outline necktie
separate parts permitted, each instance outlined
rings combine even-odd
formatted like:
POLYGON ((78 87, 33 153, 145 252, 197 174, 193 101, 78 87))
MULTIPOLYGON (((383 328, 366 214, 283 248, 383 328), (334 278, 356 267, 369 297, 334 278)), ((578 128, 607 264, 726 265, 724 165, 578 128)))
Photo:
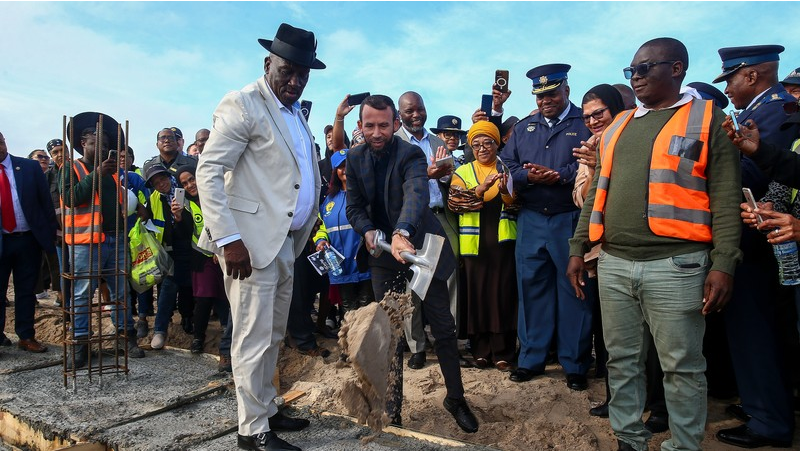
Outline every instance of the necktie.
POLYGON ((13 232, 13 231, 16 226, 16 222, 13 205, 10 182, 6 174, 4 165, 0 164, 0 216, 2 216, 2 228, 9 233, 13 232))

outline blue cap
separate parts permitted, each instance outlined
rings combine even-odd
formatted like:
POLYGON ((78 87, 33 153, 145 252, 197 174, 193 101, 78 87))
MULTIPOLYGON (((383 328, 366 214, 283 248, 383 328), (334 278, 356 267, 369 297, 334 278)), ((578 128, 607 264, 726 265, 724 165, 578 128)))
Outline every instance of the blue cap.
POLYGON ((780 82, 784 85, 800 85, 800 68, 798 67, 793 71, 783 80, 780 82))
POLYGON ((717 50, 722 60, 722 74, 714 79, 712 83, 717 83, 725 80, 731 74, 741 68, 767 62, 779 61, 779 54, 786 49, 780 45, 758 45, 756 46, 749 46, 722 48, 717 50))
POLYGON ((430 130, 436 134, 446 132, 466 133, 461 128, 461 118, 451 115, 447 115, 439 118, 437 122, 437 127, 430 130))
POLYGON ((348 149, 343 149, 333 153, 331 157, 331 161, 332 169, 335 169, 345 162, 348 149))
POLYGON ((527 78, 532 79, 533 83, 533 87, 532 94, 539 94, 554 90, 560 86, 563 82, 567 80, 568 72, 572 66, 565 64, 546 64, 530 69, 526 74, 527 78))
POLYGON ((720 109, 724 109, 730 104, 727 96, 715 87, 709 84, 702 82, 693 82, 687 84, 687 86, 695 89, 704 100, 713 100, 720 109))

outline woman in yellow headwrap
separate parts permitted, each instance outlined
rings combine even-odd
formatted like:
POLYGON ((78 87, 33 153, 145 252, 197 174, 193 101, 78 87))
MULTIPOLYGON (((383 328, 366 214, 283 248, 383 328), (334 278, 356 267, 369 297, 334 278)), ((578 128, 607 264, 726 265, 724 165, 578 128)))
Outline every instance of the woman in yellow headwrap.
POLYGON ((516 213, 514 206, 514 195, 508 189, 509 175, 504 173, 506 168, 497 157, 500 135, 497 126, 487 121, 477 121, 468 132, 468 145, 472 148, 476 160, 457 168, 452 178, 448 204, 451 209, 460 214, 460 254, 463 260, 466 303, 467 332, 471 341, 472 353, 478 367, 486 367, 491 364, 503 371, 511 371, 514 363, 517 335, 517 285, 515 265, 516 213))

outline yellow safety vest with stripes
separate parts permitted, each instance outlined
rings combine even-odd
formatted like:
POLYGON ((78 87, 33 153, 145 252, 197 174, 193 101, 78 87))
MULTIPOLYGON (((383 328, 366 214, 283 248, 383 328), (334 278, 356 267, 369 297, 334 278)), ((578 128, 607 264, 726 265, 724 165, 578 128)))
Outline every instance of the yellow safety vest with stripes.
MULTIPOLYGON (((479 248, 480 222, 480 213, 476 211, 459 214, 459 233, 460 255, 467 256, 478 256, 479 248)), ((517 216, 507 211, 506 205, 502 204, 498 230, 498 242, 515 241, 517 236, 517 216)), ((475 170, 473 163, 468 163, 461 166, 455 171, 456 175, 462 179, 467 189, 472 189, 479 185, 475 170)))
POLYGON ((192 237, 192 248, 208 257, 213 257, 212 253, 201 248, 198 245, 199 238, 203 231, 204 223, 204 218, 200 206, 193 201, 185 198, 185 204, 184 208, 191 213, 194 227, 192 237))

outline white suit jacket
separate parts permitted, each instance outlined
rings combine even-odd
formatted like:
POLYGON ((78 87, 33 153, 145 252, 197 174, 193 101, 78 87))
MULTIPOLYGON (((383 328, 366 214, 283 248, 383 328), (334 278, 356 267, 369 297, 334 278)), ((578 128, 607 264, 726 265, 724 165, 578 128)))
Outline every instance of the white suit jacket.
MULTIPOLYGON (((222 256, 223 251, 215 245, 215 241, 239 233, 250 254, 252 268, 266 268, 276 257, 288 233, 296 205, 301 181, 300 168, 291 147, 293 140, 279 107, 267 86, 263 76, 256 81, 239 91, 228 93, 216 108, 209 138, 200 157, 196 175, 197 185, 203 211, 205 230, 197 244, 202 248, 222 256)), ((304 227, 292 233, 296 258, 301 253, 315 223, 319 208, 316 203, 304 227)), ((311 140, 309 149, 304 150, 312 164, 315 189, 315 201, 319 200, 320 180, 314 145, 311 140)), ((313 137, 307 123, 302 121, 309 137, 313 137)))

